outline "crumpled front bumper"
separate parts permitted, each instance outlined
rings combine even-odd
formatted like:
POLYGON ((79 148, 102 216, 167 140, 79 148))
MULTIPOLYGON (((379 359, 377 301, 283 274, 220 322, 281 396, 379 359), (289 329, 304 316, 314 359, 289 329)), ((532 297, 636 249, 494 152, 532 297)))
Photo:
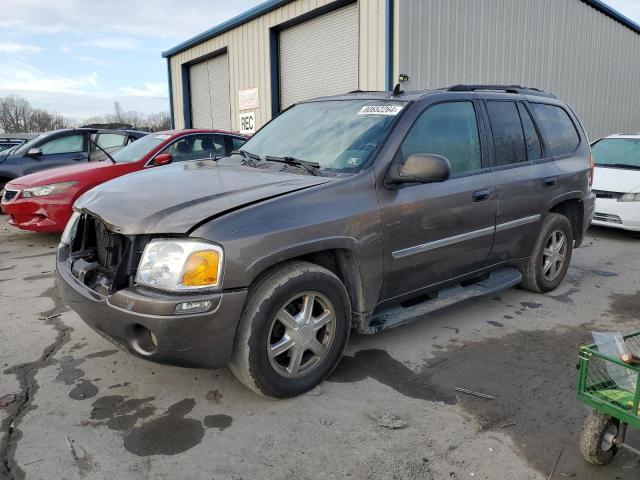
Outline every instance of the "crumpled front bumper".
POLYGON ((67 261, 69 248, 61 244, 57 256, 57 284, 63 299, 93 330, 120 348, 138 357, 159 363, 198 368, 217 368, 227 366, 231 357, 236 329, 243 307, 247 292, 243 290, 229 292, 200 294, 172 294, 138 286, 129 287, 107 296, 101 295, 85 286, 72 274, 67 261), (209 299, 213 304, 209 312, 195 314, 175 314, 175 308, 178 303, 209 299))

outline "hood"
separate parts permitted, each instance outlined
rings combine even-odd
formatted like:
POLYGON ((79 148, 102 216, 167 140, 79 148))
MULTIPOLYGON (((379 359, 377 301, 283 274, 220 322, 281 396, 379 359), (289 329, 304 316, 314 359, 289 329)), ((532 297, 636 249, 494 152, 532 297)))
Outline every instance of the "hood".
POLYGON ((603 167, 596 166, 594 172, 593 189, 597 190, 624 193, 630 193, 640 187, 640 170, 603 167))
POLYGON ((334 178, 294 174, 242 166, 218 165, 216 161, 179 162, 166 167, 133 173, 98 186, 82 195, 75 203, 75 209, 90 213, 101 219, 113 231, 124 234, 154 234, 161 233, 184 234, 204 220, 253 203, 332 181, 334 178))
POLYGON ((108 170, 117 170, 131 164, 124 163, 120 164, 114 164, 109 161, 103 161, 99 162, 86 162, 49 169, 44 170, 18 178, 10 182, 12 186, 16 186, 22 188, 31 187, 69 181, 78 180, 78 177, 90 172, 91 177, 92 175, 100 176, 108 170))

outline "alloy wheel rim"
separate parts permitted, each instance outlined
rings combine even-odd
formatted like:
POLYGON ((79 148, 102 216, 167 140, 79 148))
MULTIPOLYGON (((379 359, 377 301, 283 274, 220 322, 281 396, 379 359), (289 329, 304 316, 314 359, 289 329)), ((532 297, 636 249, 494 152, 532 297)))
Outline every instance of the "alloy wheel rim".
POLYGON ((554 230, 547 238, 543 252, 543 259, 542 263, 543 275, 546 280, 551 281, 555 280, 563 269, 566 260, 567 248, 567 242, 566 235, 560 230, 554 230))
POLYGON ((286 378, 299 378, 307 375, 318 367, 328 355, 336 335, 336 319, 335 310, 328 298, 319 292, 307 291, 298 294, 291 298, 277 312, 271 324, 266 344, 269 361, 273 369, 280 375, 286 378))

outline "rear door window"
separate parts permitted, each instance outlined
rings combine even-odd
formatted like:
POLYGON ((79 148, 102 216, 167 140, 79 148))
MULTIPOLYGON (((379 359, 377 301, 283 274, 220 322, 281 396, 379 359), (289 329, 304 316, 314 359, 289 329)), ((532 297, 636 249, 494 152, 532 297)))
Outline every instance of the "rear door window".
POLYGON ((222 157, 225 153, 225 147, 224 136, 217 134, 197 134, 183 137, 173 143, 160 153, 171 153, 174 162, 199 159, 222 157))
POLYGON ((540 139, 532 120, 526 108, 522 103, 518 103, 518 108, 525 136, 528 160, 530 161, 542 158, 542 148, 540 139))
POLYGON ((552 156, 561 156, 574 152, 580 143, 580 138, 573 122, 565 110, 557 106, 537 103, 532 103, 531 106, 549 146, 552 156))
POLYGON ((506 101, 487 101, 486 103, 491 125, 492 135, 493 133, 495 165, 500 166, 521 163, 527 161, 527 150, 523 128, 517 106, 516 102, 506 101))
POLYGON ((112 133, 99 133, 97 139, 97 145, 105 149, 123 146, 128 136, 122 134, 112 133))
POLYGON ((47 142, 40 146, 43 155, 61 154, 70 153, 78 153, 84 151, 84 134, 74 134, 61 137, 59 137, 47 142))
POLYGON ((412 126, 399 151, 404 162, 412 154, 437 154, 445 157, 450 161, 452 175, 474 171, 482 168, 481 148, 475 109, 472 102, 462 101, 437 104, 426 109, 412 126))

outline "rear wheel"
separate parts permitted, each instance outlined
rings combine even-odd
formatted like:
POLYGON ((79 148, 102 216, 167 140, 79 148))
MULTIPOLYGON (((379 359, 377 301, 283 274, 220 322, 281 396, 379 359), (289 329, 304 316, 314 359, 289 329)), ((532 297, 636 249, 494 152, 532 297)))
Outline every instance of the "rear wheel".
POLYGON ((527 290, 539 293, 547 292, 555 289, 564 278, 571 258, 573 246, 573 234, 571 224, 565 216, 555 213, 549 213, 545 218, 533 251, 523 272, 523 278, 521 285, 527 290))
POLYGON ((240 323, 230 367, 235 376, 245 385, 260 394, 272 397, 289 397, 298 395, 314 387, 333 371, 339 362, 348 339, 350 328, 350 303, 346 289, 338 277, 328 270, 315 264, 296 261, 277 268, 264 277, 252 288, 240 323))
POLYGON ((611 461, 617 452, 618 448, 613 441, 616 437, 618 433, 620 425, 618 420, 600 412, 594 411, 586 418, 580 437, 580 443, 579 445, 581 452, 587 461, 595 465, 606 465, 611 461))

